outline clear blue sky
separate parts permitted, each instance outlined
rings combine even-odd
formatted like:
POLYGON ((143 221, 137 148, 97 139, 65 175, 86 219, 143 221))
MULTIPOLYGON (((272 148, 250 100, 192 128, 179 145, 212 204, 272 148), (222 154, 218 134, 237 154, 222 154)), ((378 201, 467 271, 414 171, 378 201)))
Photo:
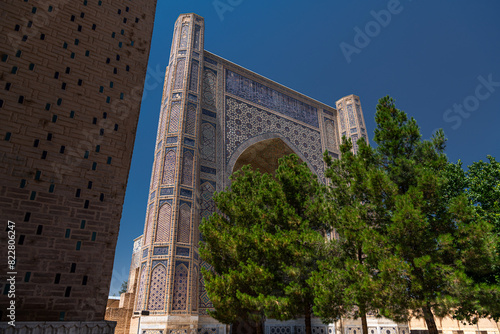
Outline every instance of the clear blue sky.
POLYGON ((449 159, 454 162, 460 159, 466 164, 485 159, 488 154, 500 158, 500 2, 496 0, 472 1, 459 0, 343 1, 321 0, 317 1, 223 0, 158 0, 148 73, 121 222, 110 295, 117 292, 123 280, 128 278, 133 239, 142 234, 144 222, 165 67, 168 62, 174 23, 179 14, 193 12, 205 17, 205 49, 293 89, 332 106, 337 99, 349 94, 360 96, 370 138, 373 138, 375 107, 379 98, 389 95, 396 99, 396 106, 415 118, 419 124, 424 138, 429 138, 435 129, 443 128, 448 139, 447 152, 449 159), (357 31, 368 34, 364 40, 357 31))

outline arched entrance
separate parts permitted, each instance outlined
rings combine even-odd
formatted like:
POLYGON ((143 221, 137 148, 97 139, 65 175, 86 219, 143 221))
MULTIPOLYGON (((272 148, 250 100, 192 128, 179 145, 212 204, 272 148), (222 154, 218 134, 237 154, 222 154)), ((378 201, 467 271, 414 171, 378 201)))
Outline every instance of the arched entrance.
POLYGON ((258 169, 263 173, 273 174, 278 167, 278 160, 282 157, 294 153, 298 155, 301 161, 308 161, 293 149, 293 145, 279 135, 275 135, 273 136, 261 136, 253 138, 242 145, 230 160, 228 167, 228 172, 233 173, 241 169, 245 165, 249 164, 254 169, 258 169))

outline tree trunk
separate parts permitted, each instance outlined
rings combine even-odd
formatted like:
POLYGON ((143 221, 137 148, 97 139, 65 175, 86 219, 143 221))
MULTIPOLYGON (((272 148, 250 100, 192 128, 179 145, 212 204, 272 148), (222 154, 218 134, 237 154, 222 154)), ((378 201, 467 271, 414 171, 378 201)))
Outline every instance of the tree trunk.
POLYGON ((264 334, 263 326, 264 322, 262 321, 258 321, 260 322, 256 322, 256 333, 259 334, 264 334))
POLYGON ((362 327, 362 333, 364 334, 368 334, 368 329, 367 322, 366 311, 364 310, 360 310, 361 315, 362 327))
POLYGON ((422 308, 424 314, 424 318, 428 329, 429 334, 438 334, 438 330, 435 321, 434 316, 432 312, 431 308, 428 304, 422 308))
POLYGON ((312 334, 311 319, 311 309, 310 305, 307 304, 305 307, 305 334, 312 334))

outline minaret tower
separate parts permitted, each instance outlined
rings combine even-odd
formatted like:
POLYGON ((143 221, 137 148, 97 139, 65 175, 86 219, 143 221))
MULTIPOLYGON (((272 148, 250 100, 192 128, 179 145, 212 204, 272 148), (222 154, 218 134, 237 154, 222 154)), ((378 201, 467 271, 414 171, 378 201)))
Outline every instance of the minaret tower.
POLYGON ((198 200, 199 186, 199 142, 198 137, 201 120, 200 96, 201 88, 201 78, 200 71, 203 67, 204 19, 196 14, 183 14, 176 20, 169 62, 166 73, 150 188, 143 240, 138 290, 134 312, 136 323, 140 319, 141 334, 143 329, 156 329, 165 333, 190 333, 198 327, 198 287, 199 261, 197 249, 199 238, 198 226, 199 216, 198 200))
POLYGON ((351 138, 353 145, 353 152, 357 153, 358 149, 357 140, 360 138, 364 138, 367 143, 369 144, 367 133, 362 110, 359 97, 352 94, 339 99, 336 103, 338 114, 338 126, 340 137, 346 136, 346 138, 351 138))

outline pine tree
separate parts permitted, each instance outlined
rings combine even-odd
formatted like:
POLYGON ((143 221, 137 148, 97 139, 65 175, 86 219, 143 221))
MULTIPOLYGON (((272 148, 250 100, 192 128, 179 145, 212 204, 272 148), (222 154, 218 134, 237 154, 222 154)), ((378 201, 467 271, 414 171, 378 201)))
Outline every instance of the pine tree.
POLYGON ((458 307, 455 313, 455 318, 475 323, 481 317, 490 316, 497 320, 500 318, 500 295, 500 247, 499 243, 500 229, 500 164, 493 156, 488 156, 488 162, 483 161, 475 162, 464 171, 460 159, 456 164, 450 163, 447 168, 445 174, 446 179, 445 198, 465 194, 474 207, 476 214, 493 226, 497 245, 485 252, 490 255, 491 250, 495 251, 491 256, 496 259, 492 270, 482 271, 475 270, 468 273, 473 279, 475 283, 475 287, 458 307))
POLYGON ((201 257, 214 267, 214 272, 203 271, 207 292, 215 308, 211 315, 226 324, 239 319, 250 319, 261 324, 266 317, 282 320, 292 319, 301 315, 305 315, 306 333, 311 333, 311 319, 314 297, 307 281, 316 267, 317 258, 324 243, 324 220, 321 187, 316 178, 310 171, 305 163, 300 163, 296 154, 279 159, 279 166, 274 176, 263 174, 246 166, 232 176, 231 188, 224 192, 216 193, 214 197, 219 213, 215 213, 199 226, 204 238, 200 248, 201 257))
MULTIPOLYGON (((358 153, 353 155, 351 140, 344 137, 341 147, 341 159, 333 160, 325 152, 325 157, 328 167, 326 175, 329 179, 327 214, 337 236, 328 243, 331 255, 321 262, 320 269, 309 282, 315 288, 316 300, 315 313, 319 315, 324 322, 331 322, 343 316, 361 318, 363 333, 368 334, 367 313, 377 314, 380 308, 392 308, 388 300, 401 298, 408 266, 400 259, 392 255, 387 247, 385 231, 391 220, 390 212, 386 209, 391 203, 397 190, 384 171, 379 168, 380 162, 376 153, 362 138, 358 142, 358 153)), ((398 310, 401 314, 405 310, 398 310)))
MULTIPOLYGON (((446 177, 446 171, 449 164, 444 153, 445 145, 444 134, 442 130, 437 131, 431 140, 422 140, 417 123, 413 118, 408 119, 404 112, 397 109, 392 98, 386 97, 380 100, 377 106, 376 119, 377 124, 374 140, 378 145, 377 150, 382 163, 381 167, 396 186, 397 192, 394 198, 386 208, 391 214, 391 223, 386 227, 392 252, 411 267, 406 288, 406 299, 392 301, 400 305, 397 309, 406 308, 412 311, 414 316, 424 317, 430 334, 438 334, 434 316, 454 315, 458 308, 463 304, 477 306, 476 301, 482 297, 473 276, 487 274, 495 267, 495 236, 492 232, 492 225, 476 214, 476 210, 463 192, 449 192, 450 186, 446 177)), ((402 316, 391 310, 384 309, 383 313, 392 318, 402 316)))

